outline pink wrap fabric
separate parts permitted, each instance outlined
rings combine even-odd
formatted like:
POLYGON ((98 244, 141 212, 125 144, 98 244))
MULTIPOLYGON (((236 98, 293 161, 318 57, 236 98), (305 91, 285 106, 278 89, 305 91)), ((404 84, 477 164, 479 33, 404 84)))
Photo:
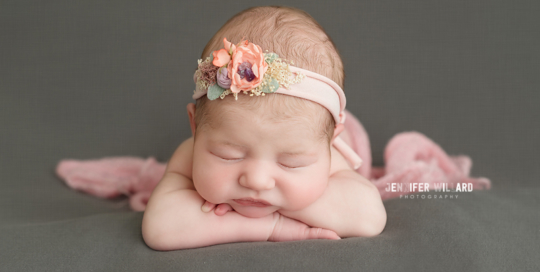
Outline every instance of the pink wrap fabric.
MULTIPOLYGON (((388 192, 384 189, 391 183, 401 183, 405 189, 412 183, 447 183, 450 189, 455 188, 457 183, 471 183, 474 190, 490 189, 491 185, 490 180, 482 177, 478 178, 469 177, 472 161, 468 156, 448 156, 441 147, 421 133, 413 131, 399 133, 392 137, 385 148, 384 155, 385 167, 372 167, 372 161, 369 137, 363 126, 353 114, 345 110, 346 116, 344 123, 345 129, 339 136, 344 142, 356 152, 363 161, 361 167, 355 171, 370 180, 378 188, 383 200, 394 198, 412 192, 388 192)), ((88 160, 84 161, 67 159, 60 161, 56 168, 57 175, 64 180, 69 187, 102 198, 113 198, 124 194, 130 198, 130 207, 135 211, 143 211, 153 190, 163 176, 167 164, 157 162, 153 157, 145 159, 134 157, 106 157, 98 160, 88 160)))

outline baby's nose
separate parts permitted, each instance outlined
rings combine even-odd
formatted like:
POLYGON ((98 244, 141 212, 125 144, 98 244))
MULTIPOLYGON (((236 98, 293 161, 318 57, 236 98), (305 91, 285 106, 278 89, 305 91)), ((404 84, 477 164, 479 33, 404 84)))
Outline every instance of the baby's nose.
POLYGON ((271 173, 269 165, 264 162, 257 161, 249 164, 244 170, 240 178, 239 183, 243 186, 257 191, 268 190, 272 189, 275 185, 275 181, 271 173))

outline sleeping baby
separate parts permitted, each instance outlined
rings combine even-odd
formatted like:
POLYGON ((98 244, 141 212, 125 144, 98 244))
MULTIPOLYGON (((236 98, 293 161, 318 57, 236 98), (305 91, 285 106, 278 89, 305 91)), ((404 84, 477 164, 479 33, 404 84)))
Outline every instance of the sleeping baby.
POLYGON ((234 16, 218 31, 206 46, 194 76, 196 87, 193 97, 197 101, 186 106, 193 137, 182 142, 168 162, 165 174, 151 195, 143 217, 142 234, 147 245, 156 250, 170 250, 201 247, 216 244, 250 241, 287 241, 309 239, 339 239, 343 237, 368 237, 380 234, 386 225, 386 213, 378 189, 367 179, 355 171, 362 161, 338 135, 344 130, 345 110, 345 96, 342 89, 344 78, 343 63, 331 39, 309 14, 295 8, 271 6, 250 8, 234 16))

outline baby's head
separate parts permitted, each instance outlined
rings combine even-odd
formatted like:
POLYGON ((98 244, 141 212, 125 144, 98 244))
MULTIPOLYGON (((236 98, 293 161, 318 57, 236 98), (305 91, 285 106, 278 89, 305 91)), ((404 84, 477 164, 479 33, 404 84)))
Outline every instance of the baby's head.
MULTIPOLYGON (((194 185, 203 198, 214 203, 228 203, 238 212, 246 216, 257 217, 264 216, 279 209, 296 210, 304 208, 320 197, 327 185, 330 168, 331 141, 342 131, 343 124, 336 125, 333 115, 322 105, 305 99, 288 95, 273 93, 262 96, 250 96, 239 93, 237 101, 231 94, 221 99, 209 100, 205 94, 195 104, 188 105, 191 127, 194 135, 193 176, 194 185), (262 207, 240 205, 235 199, 252 198, 268 201, 272 206, 262 207)), ((260 46, 262 50, 275 53, 280 57, 294 62, 294 66, 326 76, 343 88, 344 71, 341 59, 332 41, 316 21, 306 12, 294 8, 270 6, 250 8, 234 16, 217 32, 202 52, 202 59, 223 48, 223 39, 236 43, 244 39, 260 46)))
POLYGON ((295 66, 318 73, 333 80, 343 89, 344 73, 342 60, 333 42, 321 26, 306 12, 292 7, 270 6, 263 7, 252 7, 237 14, 227 21, 209 41, 203 51, 201 57, 206 58, 214 51, 223 48, 223 37, 235 44, 244 38, 255 44, 259 45, 265 51, 273 52, 284 58, 294 61, 295 66))
MULTIPOLYGON (((320 25, 307 12, 291 7, 266 6, 246 9, 229 19, 218 31, 207 44, 202 53, 203 59, 215 51, 223 48, 223 37, 235 44, 244 38, 261 47, 263 51, 273 52, 286 59, 293 61, 295 66, 323 75, 333 80, 343 89, 344 73, 342 60, 333 42, 320 25)), ((276 107, 275 111, 288 115, 308 117, 316 128, 317 134, 325 134, 328 144, 333 136, 335 123, 328 110, 316 103, 304 99, 286 95, 273 94, 266 97, 258 97, 240 96, 238 100, 244 100, 237 106, 242 107, 251 103, 258 107, 262 104, 270 103, 276 107)), ((204 96, 197 100, 195 119, 198 126, 203 126, 212 121, 207 104, 217 105, 217 103, 208 103, 208 98, 204 96)))

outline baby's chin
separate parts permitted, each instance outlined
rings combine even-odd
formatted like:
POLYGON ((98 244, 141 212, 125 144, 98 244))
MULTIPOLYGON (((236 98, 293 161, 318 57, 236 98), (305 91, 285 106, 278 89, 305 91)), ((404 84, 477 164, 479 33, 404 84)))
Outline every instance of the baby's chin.
POLYGON ((279 209, 280 208, 275 206, 261 207, 248 206, 236 205, 231 205, 236 212, 246 217, 254 218, 258 218, 267 216, 273 213, 279 209))

